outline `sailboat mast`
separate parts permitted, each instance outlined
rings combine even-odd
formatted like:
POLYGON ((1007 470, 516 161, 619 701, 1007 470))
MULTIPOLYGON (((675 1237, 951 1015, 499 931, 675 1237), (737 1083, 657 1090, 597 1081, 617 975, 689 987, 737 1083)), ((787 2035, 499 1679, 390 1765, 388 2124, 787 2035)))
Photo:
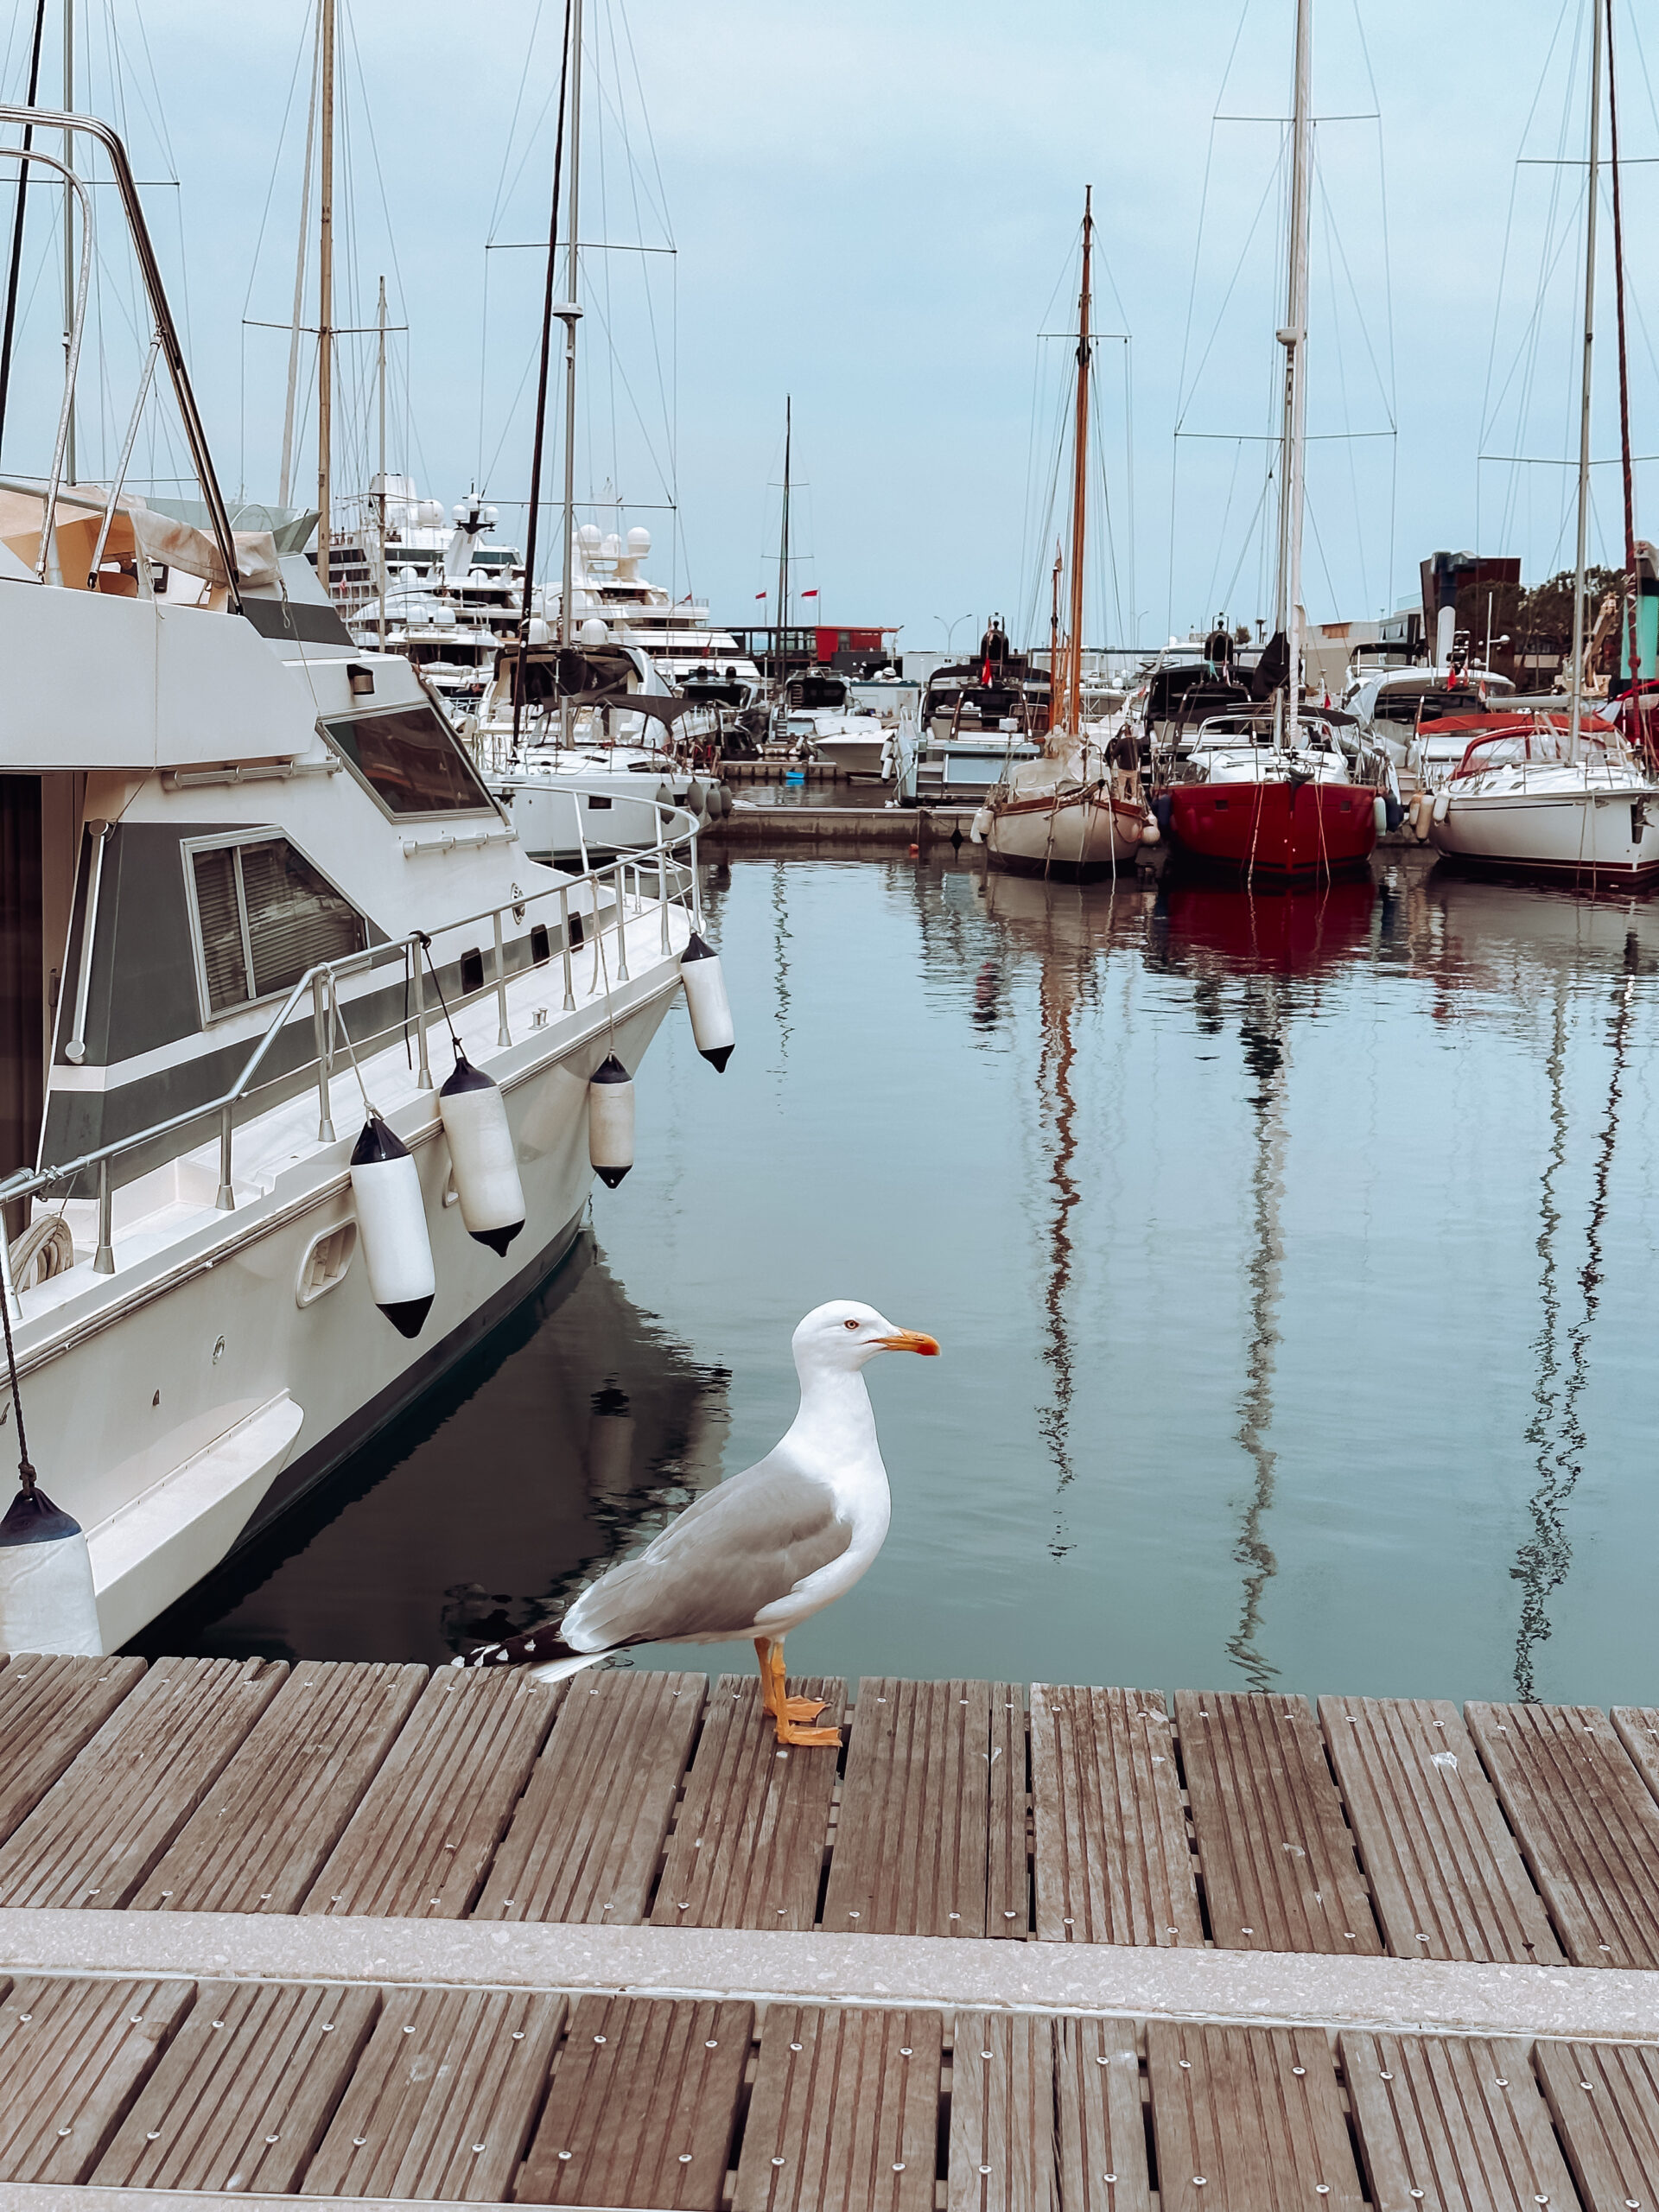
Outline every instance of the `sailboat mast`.
POLYGON ((1630 681, 1633 690, 1641 677, 1633 474, 1630 421, 1622 211, 1611 0, 1607 0, 1606 49, 1618 372, 1621 452, 1625 543, 1627 645, 1630 681))
POLYGON ((1294 749, 1297 741, 1302 639, 1301 571, 1305 491, 1306 359, 1311 167, 1311 85, 1312 0, 1297 0, 1287 323, 1276 334, 1285 352, 1285 391, 1280 540, 1275 627, 1286 635, 1289 658, 1284 741, 1294 749))
POLYGON ((785 436, 782 497, 775 645, 773 671, 774 683, 781 697, 785 681, 785 628, 788 617, 791 481, 792 423, 792 398, 786 394, 785 436))
POLYGON ((321 124, 320 188, 318 406, 319 410, 317 576, 325 593, 328 593, 331 508, 332 352, 333 269, 332 209, 334 179, 334 22, 335 0, 321 0, 321 124))
POLYGON ((308 256, 310 195, 316 127, 322 28, 319 11, 314 50, 302 176, 283 441, 279 474, 278 504, 286 509, 290 500, 295 423, 298 383, 305 272, 308 256))
POLYGON ((1579 758, 1584 684, 1585 593, 1590 493, 1590 453, 1599 172, 1602 16, 1599 0, 1592 0, 1592 32, 1586 257, 1586 276, 1576 545, 1573 617, 1571 740, 1573 759, 1579 758))
MULTIPOLYGON (((578 228, 581 164, 581 121, 582 38, 582 0, 573 0, 570 52, 570 165, 568 204, 567 282, 563 315, 566 334, 563 517, 564 542, 559 639, 565 652, 572 644, 575 588, 575 483, 576 415, 576 322, 579 311, 578 228)), ((571 736, 572 707, 561 681, 560 744, 568 747, 571 736)))
POLYGON ((1081 731, 1081 671, 1082 668, 1089 415, 1090 327, 1092 238, 1092 187, 1086 187, 1083 233, 1082 270, 1079 307, 1069 600, 1070 645, 1067 673, 1066 726, 1074 734, 1081 731))
POLYGON ((378 641, 381 652, 385 652, 387 575, 386 550, 385 399, 386 396, 386 298, 384 275, 378 282, 378 517, 379 621, 378 641))
MULTIPOLYGON (((19 289, 29 163, 27 156, 33 144, 33 124, 25 125, 22 141, 23 159, 19 165, 3 328, 0 332, 0 438, 3 442, 10 377, 16 307, 19 289)), ((47 0, 36 0, 36 4, 26 105, 32 109, 36 105, 47 0)))
MULTIPOLYGON (((74 239, 74 195, 66 179, 64 196, 63 294, 64 344, 67 360, 72 343, 76 296, 76 265, 74 239)), ((64 0, 63 35, 63 111, 67 114, 73 113, 73 0, 64 0)), ((65 481, 72 486, 78 481, 74 394, 72 390, 68 397, 67 441, 65 460, 65 481)), ((73 169, 74 134, 65 130, 63 156, 66 168, 73 169)))

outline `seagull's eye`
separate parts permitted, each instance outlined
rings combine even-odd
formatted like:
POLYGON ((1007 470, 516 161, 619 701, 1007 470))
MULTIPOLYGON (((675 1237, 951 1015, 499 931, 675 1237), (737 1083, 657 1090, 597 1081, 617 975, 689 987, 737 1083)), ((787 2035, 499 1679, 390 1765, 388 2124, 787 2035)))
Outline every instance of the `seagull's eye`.
POLYGON ((849 1319, 843 1323, 844 1327, 850 1331, 856 1331, 860 1325, 856 1319, 849 1319))

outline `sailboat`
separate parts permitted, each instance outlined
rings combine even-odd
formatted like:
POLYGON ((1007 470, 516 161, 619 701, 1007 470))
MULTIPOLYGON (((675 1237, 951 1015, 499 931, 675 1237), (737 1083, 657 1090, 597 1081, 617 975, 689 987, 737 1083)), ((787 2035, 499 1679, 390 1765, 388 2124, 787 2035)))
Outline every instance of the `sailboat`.
MULTIPOLYGON (((1428 833, 1436 849, 1469 862, 1579 881, 1591 888, 1640 886, 1659 881, 1659 760, 1654 757, 1652 718, 1632 714, 1624 733, 1586 720, 1586 575, 1590 503, 1590 449, 1602 66, 1604 48, 1603 0, 1591 0, 1592 23, 1585 293, 1570 713, 1565 731, 1548 715, 1522 716, 1480 732, 1435 798, 1428 833)), ((1637 601, 1639 560, 1635 529, 1624 323, 1624 271, 1611 3, 1607 0, 1606 53, 1612 174, 1627 567, 1630 594, 1627 657, 1632 709, 1639 709, 1642 684, 1637 601)))
POLYGON ((1312 0, 1297 0, 1287 304, 1285 324, 1277 334, 1285 358, 1275 630, 1252 677, 1256 709, 1225 713, 1202 725, 1191 751, 1172 763, 1174 777, 1157 806, 1179 849, 1257 882, 1325 878, 1364 864, 1374 847, 1389 772, 1381 757, 1354 747, 1339 718, 1310 710, 1301 691, 1302 632, 1301 577, 1304 509, 1310 191, 1312 0))
POLYGON ((988 794, 973 826, 995 869, 1080 881, 1114 874, 1132 861, 1141 845, 1157 842, 1160 834, 1141 791, 1137 745, 1132 736, 1084 721, 1083 708, 1083 624, 1091 340, 1090 328, 1093 221, 1091 188, 1085 193, 1077 335, 1070 559, 1056 563, 1051 727, 1039 757, 1008 767, 988 794), (1058 580, 1064 566, 1069 588, 1069 635, 1062 642, 1058 626, 1058 580))

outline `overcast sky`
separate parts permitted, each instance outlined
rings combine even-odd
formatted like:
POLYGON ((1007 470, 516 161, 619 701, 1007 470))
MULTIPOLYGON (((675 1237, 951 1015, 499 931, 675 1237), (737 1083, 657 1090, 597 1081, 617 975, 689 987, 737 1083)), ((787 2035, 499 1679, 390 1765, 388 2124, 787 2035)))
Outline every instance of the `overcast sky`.
MULTIPOLYGON (((1046 508, 1065 348, 1040 336, 1072 321, 1083 188, 1092 184, 1100 235, 1096 308, 1101 342, 1091 642, 1153 641, 1225 607, 1237 620, 1269 612, 1272 536, 1260 526, 1282 292, 1281 118, 1290 105, 1293 0, 1140 8, 955 4, 588 0, 583 238, 677 251, 589 257, 578 493, 619 492, 659 541, 653 572, 710 598, 719 620, 753 620, 774 574, 785 394, 794 408, 798 589, 817 586, 824 620, 904 625, 901 645, 937 645, 1001 607, 1018 631, 1046 608, 1054 523, 1046 508)), ((1374 614, 1415 590, 1417 560, 1440 546, 1520 554, 1530 579, 1572 561, 1570 480, 1561 469, 1479 462, 1480 454, 1558 458, 1573 449, 1583 188, 1588 0, 1319 0, 1313 41, 1318 147, 1310 317, 1312 516, 1305 598, 1313 620, 1374 614)), ((384 269, 396 324, 391 461, 448 505, 479 479, 517 537, 528 478, 538 257, 499 250, 545 235, 561 0, 343 0, 338 322, 367 322, 384 269)), ((186 277, 191 361, 224 480, 258 499, 276 495, 287 339, 242 323, 289 315, 304 122, 308 0, 217 7, 175 0, 79 0, 83 103, 124 113, 140 176, 181 180, 145 192, 172 283, 186 277)), ((1646 313, 1659 167, 1628 175, 1634 442, 1659 451, 1659 308, 1646 313)), ((1624 153, 1658 155, 1659 31, 1616 0, 1624 153)), ((365 342, 342 341, 339 447, 348 480, 372 462, 365 342)), ((1603 284, 1597 454, 1618 454, 1611 282, 1603 284)), ((1616 554, 1622 534, 1617 468, 1598 470, 1596 550, 1616 554)), ((17 96, 32 0, 8 22, 3 84, 17 96)), ((49 0, 45 99, 57 97, 61 0, 49 0)))

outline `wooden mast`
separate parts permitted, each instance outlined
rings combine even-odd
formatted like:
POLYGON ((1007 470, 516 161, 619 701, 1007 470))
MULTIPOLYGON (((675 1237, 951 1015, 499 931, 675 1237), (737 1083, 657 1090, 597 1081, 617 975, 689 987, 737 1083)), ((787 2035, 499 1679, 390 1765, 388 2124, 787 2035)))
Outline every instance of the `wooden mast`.
POLYGON ((1069 602, 1070 638, 1067 666, 1066 726, 1074 735, 1081 730, 1081 677, 1087 480, 1090 326, 1092 235, 1092 187, 1086 187, 1079 312, 1069 602))
POLYGON ((1630 684, 1633 690, 1640 679, 1640 646, 1638 620, 1638 584, 1630 415, 1621 192, 1613 40, 1612 0, 1607 0, 1606 44, 1618 359, 1618 364, 1621 451, 1625 542, 1627 646, 1630 684))
POLYGON ((317 575, 324 592, 328 593, 331 503, 332 326, 334 55, 334 0, 321 0, 321 104, 318 401, 319 404, 317 575))
POLYGON ((1602 15, 1599 0, 1592 0, 1592 36, 1583 343, 1580 401, 1580 429, 1572 655, 1571 744, 1573 760, 1580 758, 1584 679, 1584 599, 1590 499, 1590 453, 1599 138, 1600 79, 1602 59, 1602 15))

